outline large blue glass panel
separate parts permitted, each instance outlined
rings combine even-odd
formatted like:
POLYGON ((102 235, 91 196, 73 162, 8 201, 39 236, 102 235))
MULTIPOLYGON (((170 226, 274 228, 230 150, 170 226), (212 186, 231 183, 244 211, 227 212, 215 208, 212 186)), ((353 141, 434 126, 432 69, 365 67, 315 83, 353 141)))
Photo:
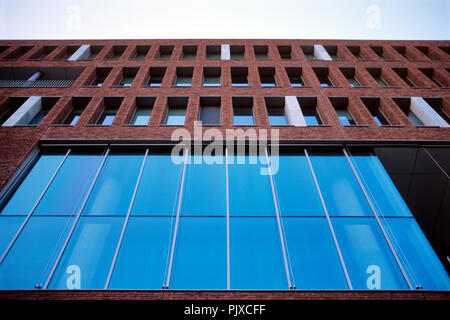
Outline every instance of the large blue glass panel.
POLYGON ((369 192, 371 199, 376 206, 380 214, 384 216, 406 216, 411 217, 412 215, 406 204, 378 158, 378 157, 371 153, 352 152, 352 157, 361 176, 369 192))
POLYGON ((8 246, 21 225, 26 218, 23 216, 4 216, 0 218, 0 256, 2 255, 8 246))
POLYGON ((224 156, 200 156, 192 156, 189 163, 186 168, 186 176, 183 194, 182 215, 195 215, 206 216, 219 215, 226 216, 226 168, 224 156), (211 163, 216 160, 219 163, 211 163))
POLYGON ((175 289, 226 289, 227 285, 227 255, 226 218, 216 217, 182 217, 180 221, 175 253, 174 257, 173 272, 170 288, 175 289))
POLYGON ((40 157, 19 187, 2 210, 1 213, 4 214, 27 215, 28 214, 50 180, 64 156, 60 154, 42 154, 40 157))
POLYGON ((71 153, 67 158, 36 209, 34 214, 76 214, 83 201, 102 160, 103 156, 101 154, 75 153, 71 153))
POLYGON ((292 269, 296 287, 297 289, 316 290, 348 289, 344 272, 326 219, 317 217, 309 218, 285 217, 283 221, 292 269))
POLYGON ((123 217, 92 217, 86 216, 81 217, 67 246, 60 262, 50 283, 50 289, 103 289, 107 278, 119 238, 124 219, 123 217))
MULTIPOLYGON (((282 216, 324 216, 324 212, 320 200, 308 163, 304 154, 282 154, 278 157, 279 163, 279 167, 278 171, 274 176, 275 184, 282 216)), ((276 160, 272 156, 272 167, 276 160)))
POLYGON ((231 278, 231 289, 288 289, 286 274, 284 268, 280 239, 278 231, 276 219, 268 217, 254 218, 256 217, 232 217, 230 220, 230 256, 231 278))
POLYGON ((316 176, 330 216, 374 216, 363 193, 344 155, 341 151, 333 151, 327 152, 311 151, 310 156, 311 162, 316 176))
POLYGON ((383 236, 375 218, 346 218, 333 218, 332 221, 348 272, 354 289, 383 289, 387 290, 404 289, 409 289, 404 279, 389 247, 383 236))
POLYGON ((139 172, 144 158, 144 154, 124 153, 110 153, 107 158, 83 211, 83 214, 98 215, 126 215, 128 210, 137 181, 139 172))
POLYGON ((261 170, 268 167, 260 163, 260 159, 256 156, 240 156, 234 155, 229 157, 229 183, 230 213, 231 216, 275 216, 275 210, 269 176, 261 174, 261 170), (238 163, 239 158, 242 158, 239 161, 245 160, 244 164, 238 163))
POLYGON ((71 222, 73 221, 73 217, 53 217, 33 216, 29 221, 5 259, 0 266, 0 289, 33 289, 37 286, 43 286, 64 240, 71 222))
POLYGON ((436 254, 424 235, 419 226, 413 218, 387 218, 384 225, 388 226, 395 241, 393 241, 399 256, 401 257, 409 278, 414 287, 420 286, 427 290, 450 290, 450 278, 436 254))
POLYGON ((170 154, 149 154, 147 158, 135 199, 131 214, 134 215, 165 215, 169 216, 176 213, 178 197, 181 183, 183 164, 177 164, 173 162, 170 154))
POLYGON ((161 289, 163 285, 166 265, 169 249, 171 231, 171 225, 173 221, 170 217, 130 217, 124 236, 109 286, 110 289, 161 289))

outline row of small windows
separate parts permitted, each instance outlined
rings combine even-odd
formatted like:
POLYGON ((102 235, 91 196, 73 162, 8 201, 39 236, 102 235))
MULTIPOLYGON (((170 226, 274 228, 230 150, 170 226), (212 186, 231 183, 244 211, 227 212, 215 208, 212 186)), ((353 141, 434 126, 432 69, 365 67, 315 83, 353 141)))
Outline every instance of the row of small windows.
POLYGON ((379 159, 372 150, 336 149, 311 149, 281 150, 280 155, 265 155, 273 168, 276 160, 279 168, 275 174, 263 175, 259 172, 268 165, 255 161, 255 156, 245 154, 185 155, 184 161, 176 163, 167 149, 146 148, 93 147, 45 150, 21 183, 0 208, 0 289, 248 289, 308 289, 325 290, 333 289, 450 290, 450 280, 445 270, 379 159))
MULTIPOLYGON (((368 67, 364 69, 370 74, 380 87, 385 88, 395 88, 402 84, 393 77, 390 70, 373 67, 368 67)), ((427 80, 405 68, 398 67, 390 69, 407 85, 413 88, 429 88, 427 80)), ((358 70, 353 67, 339 67, 339 69, 351 88, 370 87, 366 77, 358 70)), ((223 85, 222 80, 222 67, 203 67, 202 80, 202 86, 207 87, 219 87, 223 85)), ((175 73, 172 85, 176 87, 191 87, 193 79, 194 67, 177 67, 175 73)), ((230 67, 231 79, 231 87, 250 87, 248 67, 230 67)), ((258 67, 259 80, 261 87, 278 87, 279 85, 275 67, 258 67)), ((285 72, 289 79, 291 87, 310 87, 313 85, 305 81, 302 67, 285 67, 285 72)), ((139 71, 139 67, 123 67, 119 77, 112 86, 115 87, 131 87, 139 71)), ((335 83, 337 75, 331 73, 328 67, 312 67, 314 74, 319 82, 321 87, 336 87, 335 83)), ((162 87, 167 68, 165 67, 150 67, 144 86, 153 87, 162 87)), ((436 85, 442 88, 448 88, 448 77, 440 71, 432 68, 418 68, 422 73, 436 85)), ((90 87, 102 87, 113 67, 97 67, 94 75, 90 77, 86 85, 90 87)))
MULTIPOLYGON (((331 45, 299 45, 300 51, 294 52, 292 45, 277 45, 276 50, 280 59, 285 60, 299 59, 316 60, 344 60, 350 57, 359 60, 372 60, 377 57, 386 61, 404 59, 408 61, 423 61, 427 59, 436 60, 449 60, 450 46, 438 46, 434 47, 422 46, 381 46, 371 45, 363 50, 360 46, 352 45, 343 46, 331 45), (305 58, 298 56, 302 52, 305 58)), ((53 60, 93 60, 102 53, 105 45, 70 45, 65 47, 52 57, 53 60)), ((206 45, 204 59, 240 60, 250 58, 246 53, 246 45, 206 45)), ((44 60, 59 47, 55 45, 45 45, 36 50, 27 60, 44 60)), ((102 58, 106 60, 118 60, 122 58, 128 47, 127 45, 113 45, 102 58)), ((143 60, 149 58, 151 45, 136 45, 128 58, 134 60, 143 60)), ((23 45, 12 50, 1 59, 6 60, 18 60, 35 47, 31 45, 23 45)), ((193 60, 198 58, 198 45, 183 45, 178 59, 185 60, 193 60)), ((159 45, 153 57, 160 60, 172 59, 175 45, 159 45)), ((253 45, 253 53, 256 60, 267 60, 273 58, 273 54, 269 54, 269 45, 253 45)), ((12 47, 8 45, 1 45, 0 55, 12 47)))
MULTIPOLYGON (((274 126, 328 126, 332 124, 335 116, 343 126, 350 126, 367 125, 369 115, 378 126, 393 126, 402 124, 391 105, 378 97, 359 97, 366 110, 362 110, 354 102, 350 102, 348 97, 328 97, 336 115, 324 118, 321 112, 327 113, 326 108, 319 106, 317 102, 317 97, 296 96, 283 96, 279 97, 267 96, 264 98, 269 125, 274 126)), ((450 123, 448 107, 442 98, 436 97, 393 97, 392 100, 414 126, 429 126, 448 127, 450 123)), ((8 102, 9 106, 0 117, 1 126, 39 125, 59 99, 58 97, 11 97, 8 102)), ((123 101, 124 97, 104 97, 99 107, 84 122, 88 125, 108 126, 113 124, 123 101)), ((220 126, 222 122, 222 104, 220 96, 200 96, 198 114, 197 119, 204 125, 220 126)), ((179 126, 185 125, 186 116, 189 98, 176 96, 167 98, 163 117, 158 125, 179 126)), ((253 126, 258 124, 255 120, 255 110, 252 96, 232 96, 233 125, 240 126, 253 126)), ((128 115, 125 121, 128 125, 143 126, 148 126, 155 106, 156 97, 142 96, 134 98, 133 113, 128 115)), ((90 102, 92 97, 74 97, 64 109, 65 114, 57 117, 60 125, 75 126, 90 102)))

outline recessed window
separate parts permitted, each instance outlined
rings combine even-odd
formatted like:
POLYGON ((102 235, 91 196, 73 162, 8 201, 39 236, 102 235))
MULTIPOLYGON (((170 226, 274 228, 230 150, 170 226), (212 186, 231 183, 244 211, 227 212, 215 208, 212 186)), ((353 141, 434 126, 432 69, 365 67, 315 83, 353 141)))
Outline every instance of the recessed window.
POLYGON ((298 102, 300 106, 303 116, 307 126, 318 126, 323 125, 323 121, 322 120, 319 112, 317 109, 317 98, 315 97, 297 97, 298 102))
POLYGON ((275 68, 273 67, 258 67, 258 70, 262 87, 276 87, 277 85, 275 78, 275 68))
POLYGON ((132 83, 139 69, 138 67, 124 67, 122 70, 122 76, 119 81, 117 85, 117 86, 126 87, 131 87, 132 85, 132 83))
POLYGON ((286 67, 285 69, 290 81, 291 85, 291 87, 304 87, 305 85, 305 83, 302 76, 302 68, 300 67, 286 67))
POLYGON ((348 98, 346 97, 330 97, 330 102, 331 102, 342 125, 347 126, 353 126, 357 125, 357 123, 353 116, 348 108, 348 98))
POLYGON ((173 51, 174 47, 173 45, 161 45, 158 52, 157 59, 163 60, 167 60, 170 59, 173 51))
POLYGON ((8 102, 2 105, 2 111, 0 114, 0 124, 3 125, 3 123, 9 119, 25 102, 28 98, 29 97, 8 97, 8 102))
POLYGON ((149 72, 149 79, 147 82, 147 86, 154 87, 161 87, 165 73, 166 69, 166 67, 150 67, 149 72))
POLYGON ((409 73, 407 68, 393 68, 394 72, 396 72, 399 77, 406 83, 411 87, 413 88, 417 87, 415 83, 413 82, 409 76, 409 73))
POLYGON ((68 60, 80 47, 80 45, 69 45, 65 47, 64 48, 64 49, 60 52, 52 59, 54 60, 68 60))
POLYGON ((248 79, 248 68, 246 67, 231 67, 231 82, 232 86, 240 86, 238 87, 246 86, 244 87, 249 86, 248 79))
POLYGON ((121 45, 117 45, 113 46, 109 54, 106 59, 109 60, 119 60, 124 52, 126 50, 127 46, 121 45))
POLYGON ((429 47, 425 46, 415 46, 415 48, 416 48, 425 55, 425 56, 434 61, 434 60, 438 60, 430 53, 429 47))
POLYGON ((444 107, 443 100, 441 97, 429 97, 423 99, 440 115, 443 120, 445 120, 450 126, 450 121, 449 112, 446 111, 444 107))
POLYGON ((233 125, 254 125, 253 108, 253 97, 232 97, 233 111, 233 125))
POLYGON ((382 76, 382 72, 381 68, 366 68, 367 71, 371 74, 374 79, 380 86, 381 87, 385 87, 383 88, 389 87, 389 85, 387 81, 386 82, 382 76))
POLYGON ((150 45, 137 45, 133 56, 132 57, 133 60, 144 60, 146 57, 151 47, 150 45))
POLYGON ((19 59, 34 47, 32 46, 20 46, 5 56, 2 60, 17 60, 19 59))
POLYGON ((279 45, 277 46, 281 59, 286 60, 290 60, 292 59, 291 50, 291 46, 289 45, 279 45))
POLYGON ((376 97, 362 97, 361 100, 367 108, 371 114, 373 119, 378 125, 379 126, 387 126, 391 125, 388 119, 385 115, 381 109, 380 104, 380 98, 376 97))
POLYGON ((181 59, 186 60, 192 60, 196 59, 197 51, 197 45, 184 45, 182 50, 182 54, 181 59))
POLYGON ((221 46, 219 45, 207 45, 206 48, 206 59, 221 59, 221 46))
POLYGON ((349 50, 357 60, 359 60, 361 61, 366 59, 362 56, 360 46, 347 46, 347 47, 349 50))
POLYGON ((221 121, 220 117, 221 117, 220 107, 221 103, 221 97, 200 97, 200 108, 199 119, 203 125, 220 125, 221 121))
POLYGON ((412 60, 407 54, 405 46, 393 46, 394 49, 403 57, 407 60, 409 61, 413 61, 412 60))
POLYGON ((77 123, 82 113, 87 106, 91 100, 91 97, 72 97, 72 108, 69 113, 63 121, 62 124, 66 125, 73 126, 77 123))
POLYGON ((203 86, 208 87, 216 87, 221 86, 221 68, 219 67, 204 67, 203 70, 203 86))
POLYGON ((184 125, 185 121, 186 111, 188 102, 188 98, 186 97, 169 97, 168 100, 168 107, 167 111, 165 124, 168 125, 176 125, 180 126, 184 125))
POLYGON ((41 107, 39 111, 36 114, 30 121, 28 124, 31 125, 39 125, 51 109, 56 103, 59 99, 59 97, 42 97, 41 100, 41 107))
POLYGON ((102 87, 104 82, 111 71, 112 69, 112 67, 96 67, 94 76, 89 84, 89 86, 94 87, 102 87))
POLYGON ((42 60, 44 59, 58 47, 56 46, 44 46, 41 48, 30 57, 29 60, 42 60))
POLYGON ((350 87, 361 87, 361 85, 359 81, 357 79, 355 75, 355 68, 351 67, 343 67, 339 69, 341 70, 341 71, 346 78, 349 83, 350 87))
POLYGON ((324 46, 325 49, 329 55, 332 59, 333 60, 341 60, 341 59, 338 54, 338 51, 337 46, 324 46))
POLYGON ((155 97, 136 97, 136 108, 132 118, 130 122, 131 125, 138 125, 145 126, 149 123, 151 115, 155 100, 155 97))
POLYGON ((424 126, 424 124, 420 118, 411 110, 411 99, 408 97, 395 97, 391 99, 399 106, 399 107, 402 111, 408 118, 410 122, 416 126, 424 126))
POLYGON ((284 126, 289 125, 288 121, 285 114, 285 98, 283 97, 265 97, 265 101, 268 114, 269 122, 271 126, 284 126))
POLYGON ((328 68, 326 67, 317 67, 313 68, 313 70, 315 73, 320 83, 321 87, 333 87, 333 84, 331 80, 328 75, 328 68))
POLYGON ((124 98, 120 97, 104 97, 103 102, 103 109, 98 118, 95 124, 98 125, 108 126, 112 124, 114 120, 118 110, 124 98))
POLYGON ((245 46, 241 45, 231 45, 230 48, 230 58, 236 60, 240 60, 245 59, 245 46))
POLYGON ((442 88, 446 87, 441 81, 436 78, 437 74, 436 72, 436 75, 434 69, 430 68, 419 68, 420 71, 424 74, 432 81, 438 86, 442 88))
POLYGON ((300 47, 304 54, 308 61, 309 60, 316 60, 316 58, 314 54, 314 46, 310 45, 301 45, 300 47))
POLYGON ((374 53, 375 52, 382 60, 386 60, 384 61, 390 60, 385 54, 384 50, 382 46, 370 46, 370 47, 374 53))
POLYGON ((266 45, 255 45, 254 48, 255 58, 258 60, 267 60, 269 59, 268 52, 268 46, 266 45))
POLYGON ((11 47, 12 46, 6 45, 0 45, 0 54, 1 54, 11 47))
POLYGON ((183 87, 190 87, 192 82, 192 77, 194 68, 192 67, 177 67, 176 72, 176 77, 174 85, 176 86, 183 87))

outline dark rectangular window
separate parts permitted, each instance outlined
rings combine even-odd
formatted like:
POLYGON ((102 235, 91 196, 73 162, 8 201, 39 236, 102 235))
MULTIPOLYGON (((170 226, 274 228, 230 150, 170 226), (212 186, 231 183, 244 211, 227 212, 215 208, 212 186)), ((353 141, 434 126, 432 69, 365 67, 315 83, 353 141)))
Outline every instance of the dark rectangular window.
POLYGON ((54 60, 68 60, 80 47, 80 45, 69 45, 67 46, 52 59, 54 60))
POLYGON ((186 60, 192 60, 196 59, 197 51, 197 45, 184 45, 182 50, 182 54, 181 59, 186 60))
POLYGON ((232 86, 249 86, 248 79, 248 68, 246 67, 231 67, 231 82, 232 86))
POLYGON ((438 60, 432 55, 431 54, 428 47, 426 46, 415 46, 415 48, 416 48, 425 55, 425 56, 434 61, 434 60, 438 60))
POLYGON ((364 60, 366 59, 362 56, 360 46, 347 46, 347 47, 349 50, 354 56, 357 60, 364 60))
POLYGON ((380 98, 376 97, 362 97, 361 100, 367 108, 371 114, 375 122, 380 126, 387 126, 391 125, 388 119, 382 111, 380 105, 380 98))
POLYGON ((41 107, 37 114, 30 120, 29 125, 39 125, 51 109, 56 103, 59 99, 59 97, 42 97, 41 100, 41 107))
POLYGON ((291 60, 292 58, 291 50, 291 46, 289 45, 279 45, 277 46, 281 59, 286 60, 291 60))
POLYGON ((323 125, 323 122, 319 113, 317 109, 317 98, 315 97, 297 97, 298 102, 300 106, 303 116, 307 126, 318 126, 323 125))
POLYGON ((367 71, 371 74, 374 79, 378 84, 381 87, 389 87, 389 85, 384 79, 382 76, 382 72, 381 68, 366 68, 367 71))
POLYGON ((177 67, 176 70, 176 76, 174 84, 175 86, 184 87, 190 87, 192 83, 192 77, 194 68, 192 67, 177 67))
POLYGON ((301 45, 300 47, 304 54, 308 61, 309 60, 316 60, 316 58, 314 54, 314 46, 310 45, 301 45))
POLYGON ((341 60, 341 59, 338 55, 338 51, 337 46, 330 45, 328 46, 324 46, 324 48, 333 60, 341 60))
POLYGON ((174 125, 181 126, 185 124, 186 111, 188 103, 188 97, 169 97, 168 100, 167 110, 165 124, 168 125, 174 125))
POLYGON ((103 84, 112 69, 112 67, 96 67, 95 74, 92 80, 89 84, 89 86, 96 87, 102 87, 103 84))
POLYGON ((136 97, 136 106, 135 111, 132 118, 130 122, 131 125, 144 125, 142 126, 148 125, 151 115, 152 111, 155 101, 155 97, 136 97))
POLYGON ((405 46, 393 46, 394 49, 402 56, 407 60, 409 61, 413 61, 412 60, 407 54, 405 46))
POLYGON ((285 69, 290 81, 292 87, 304 87, 305 85, 302 75, 302 68, 300 67, 286 67, 285 69))
POLYGON ((106 58, 108 60, 119 60, 126 49, 128 47, 124 45, 116 45, 114 46, 113 46, 109 54, 106 58))
POLYGON ((269 59, 268 52, 268 46, 266 45, 255 45, 254 48, 255 58, 258 60, 267 60, 269 59))
POLYGON ((43 47, 33 54, 28 60, 42 60, 44 59, 58 47, 56 46, 43 46, 43 47))
POLYGON ((4 57, 3 56, 3 60, 18 60, 30 50, 34 47, 32 46, 21 46, 19 47, 8 54, 4 57))
POLYGON ((122 70, 122 75, 118 83, 117 82, 117 86, 124 87, 131 87, 132 85, 132 83, 139 69, 138 67, 124 67, 122 70))
POLYGON ((221 59, 221 46, 219 45, 207 45, 206 48, 206 59, 221 59))
POLYGON ((219 67, 204 67, 203 70, 203 86, 210 87, 214 87, 221 86, 221 68, 219 67))
POLYGON ((66 125, 73 126, 77 123, 82 113, 87 106, 91 100, 91 97, 72 97, 72 108, 69 113, 63 121, 62 124, 66 125))
POLYGON ((433 68, 419 68, 420 71, 424 74, 432 81, 438 86, 442 88, 446 87, 443 83, 436 78, 435 72, 433 68))
POLYGON ((245 59, 245 46, 241 45, 230 45, 230 58, 234 60, 240 60, 245 59))
POLYGON ((220 113, 221 97, 200 97, 200 108, 199 119, 203 125, 220 125, 221 121, 221 111, 220 113))
POLYGON ((416 126, 423 126, 424 124, 415 113, 411 110, 410 106, 411 102, 411 99, 406 97, 395 97, 391 99, 399 106, 399 107, 402 111, 408 118, 410 122, 416 126))
POLYGON ((265 97, 265 101, 268 114, 269 122, 271 126, 282 126, 289 125, 288 121, 285 114, 285 98, 283 97, 265 97))
POLYGON ((409 73, 407 68, 393 68, 393 71, 407 84, 411 87, 413 88, 417 87, 415 83, 411 80, 408 74, 409 73))
POLYGON ((157 59, 163 60, 167 60, 170 59, 173 51, 174 47, 173 45, 161 45, 158 52, 157 59))
POLYGON ((103 109, 98 118, 95 124, 100 125, 107 126, 112 124, 115 118, 117 112, 124 98, 120 97, 104 97, 103 102, 103 109))
POLYGON ((233 113, 233 125, 254 125, 253 108, 253 97, 232 97, 233 113))
POLYGON ((357 125, 357 123, 353 116, 348 108, 348 98, 346 97, 330 97, 329 99, 333 106, 339 119, 344 126, 352 126, 357 125))
POLYGON ((375 52, 382 60, 386 60, 384 61, 391 60, 385 55, 384 50, 382 46, 370 46, 370 47, 374 53, 375 52))
POLYGON ((150 67, 149 72, 149 78, 147 84, 147 86, 156 87, 160 87, 162 84, 166 69, 166 67, 150 67))
POLYGON ((350 87, 361 87, 361 85, 355 75, 355 68, 351 67, 341 67, 340 69, 343 74, 346 78, 349 83, 350 87))
POLYGON ((150 45, 137 45, 135 50, 134 54, 131 59, 136 60, 144 60, 146 57, 151 47, 150 45))
POLYGON ((275 78, 275 68, 273 67, 258 67, 259 76, 260 78, 262 88, 263 87, 273 87, 277 86, 277 84, 275 78))
POLYGON ((333 87, 333 84, 331 80, 328 75, 328 67, 314 67, 313 70, 315 73, 320 83, 321 87, 333 87))
POLYGON ((29 97, 8 97, 8 102, 4 104, 3 106, 6 104, 6 108, 2 107, 0 114, 0 125, 1 125, 11 117, 25 102, 29 97))

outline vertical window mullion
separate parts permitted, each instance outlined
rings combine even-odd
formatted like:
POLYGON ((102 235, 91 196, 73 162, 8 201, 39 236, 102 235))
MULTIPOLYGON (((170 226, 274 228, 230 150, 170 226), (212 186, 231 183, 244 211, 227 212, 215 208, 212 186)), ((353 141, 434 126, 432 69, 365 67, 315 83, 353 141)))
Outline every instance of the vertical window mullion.
POLYGON ((226 222, 227 246, 226 244, 227 250, 227 290, 230 290, 231 286, 231 274, 230 253, 230 215, 229 194, 229 183, 228 162, 228 149, 229 148, 225 147, 225 157, 226 165, 225 169, 226 173, 226 222))
POLYGON ((304 152, 311 172, 316 188, 320 198, 321 203, 325 213, 329 228, 332 235, 333 241, 335 245, 345 276, 349 289, 353 291, 353 287, 345 263, 335 232, 332 223, 323 197, 316 176, 307 150, 304 148, 304 152))
POLYGON ((267 145, 264 149, 268 170, 271 187, 272 193, 275 209, 276 216, 278 229, 281 245, 283 257, 283 261, 285 269, 288 286, 289 289, 293 289, 294 285, 292 284, 291 279, 290 271, 288 259, 286 252, 285 242, 285 238, 281 224, 276 193, 275 194, 274 183, 271 169, 271 165, 268 154, 267 145))
POLYGON ((68 149, 68 150, 58 166, 47 184, 37 200, 26 217, 24 221, 4 252, 0 259, 0 264, 3 262, 7 255, 25 227, 31 216, 39 204, 41 200, 44 196, 54 179, 67 158, 71 151, 71 149, 68 149))
POLYGON ((42 289, 47 289, 59 263, 62 257, 71 237, 80 218, 82 212, 94 187, 94 186, 107 158, 110 151, 109 145, 108 147, 96 173, 96 174, 82 203, 78 211, 74 221, 68 234, 60 250, 48 277, 42 289))
POLYGON ((366 199, 376 219, 378 225, 381 230, 384 237, 396 261, 397 265, 398 265, 403 276, 407 283, 408 287, 412 290, 413 288, 409 278, 399 258, 395 249, 392 244, 390 239, 386 232, 386 231, 381 222, 378 215, 373 203, 368 194, 366 189, 363 184, 356 170, 352 160, 349 155, 346 147, 344 146, 343 151, 348 162, 353 172, 353 173, 357 180, 360 187, 363 192, 366 199))
POLYGON ((139 185, 143 171, 147 158, 149 150, 147 147, 144 157, 136 183, 134 190, 123 226, 121 232, 113 258, 108 275, 106 280, 104 290, 108 289, 108 288, 111 278, 117 259, 119 251, 121 247, 129 219, 130 214, 134 203, 134 201, 139 185))
POLYGON ((165 289, 168 289, 169 287, 171 276, 174 256, 175 248, 177 237, 178 228, 182 202, 183 192, 185 179, 187 162, 188 158, 189 151, 189 147, 186 147, 185 152, 184 163, 182 175, 182 179, 180 188, 180 192, 178 201, 176 217, 174 230, 170 252, 169 263, 167 271, 167 275, 166 280, 164 286, 165 289))

